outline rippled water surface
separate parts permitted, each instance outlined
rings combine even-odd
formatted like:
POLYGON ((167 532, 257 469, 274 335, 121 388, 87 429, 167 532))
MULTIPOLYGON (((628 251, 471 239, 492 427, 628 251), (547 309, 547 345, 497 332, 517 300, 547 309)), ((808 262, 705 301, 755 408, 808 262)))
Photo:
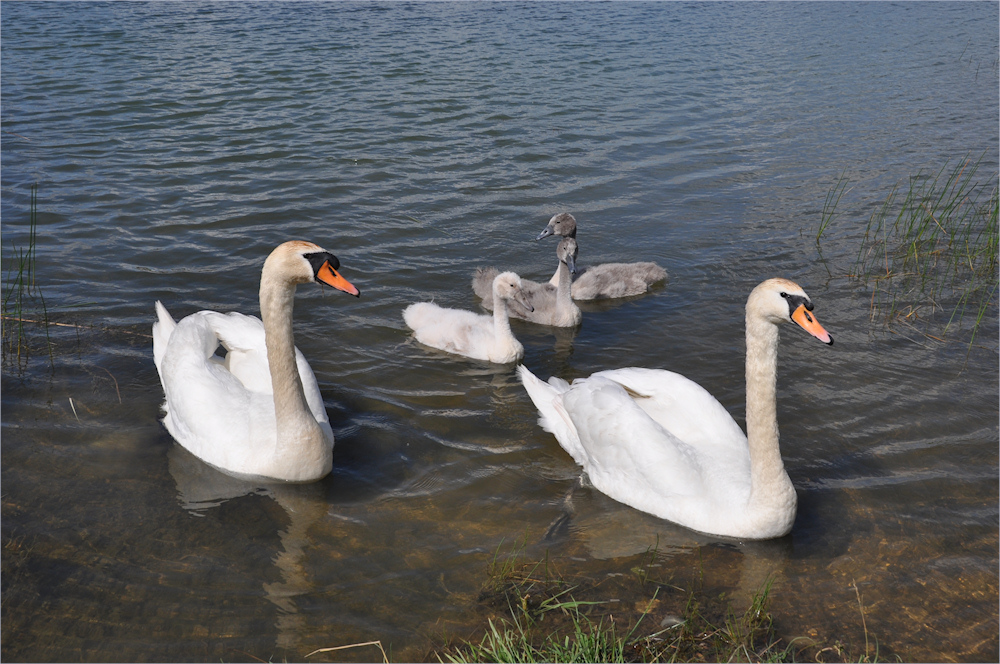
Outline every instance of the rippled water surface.
MULTIPOLYGON (((302 660, 313 649, 380 639, 397 659, 421 659, 446 636, 472 636, 484 618, 476 596, 495 550, 523 537, 525 558, 549 556, 569 571, 594 577, 628 572, 638 555, 655 546, 665 568, 699 572, 716 588, 736 595, 773 576, 773 607, 782 634, 864 645, 864 626, 886 652, 908 660, 997 660, 998 420, 997 320, 992 313, 973 347, 884 333, 869 323, 870 292, 848 278, 867 219, 896 182, 983 154, 981 179, 995 178, 999 154, 997 3, 678 4, 4 3, 2 11, 2 206, 4 258, 29 244, 29 187, 38 183, 36 280, 50 317, 51 357, 32 326, 33 355, 3 365, 3 656, 4 660, 302 660), (629 509, 578 483, 579 470, 537 418, 512 369, 449 356, 414 343, 400 318, 403 307, 419 299, 476 310, 469 280, 476 266, 495 265, 541 280, 555 269, 554 243, 530 241, 559 210, 579 219, 580 263, 652 259, 667 268, 670 280, 643 297, 588 306, 576 331, 513 323, 534 373, 572 378, 623 365, 670 368, 703 384, 743 423, 743 302, 754 284, 781 275, 803 284, 837 343, 828 348, 791 329, 784 334, 778 378, 782 451, 801 504, 791 536, 755 547, 704 537, 629 509), (157 420, 162 396, 148 337, 157 298, 177 317, 205 308, 256 313, 259 267, 272 247, 289 238, 310 239, 335 253, 362 298, 300 286, 295 313, 296 341, 316 373, 337 440, 333 473, 313 486, 262 487, 227 479, 178 448, 157 420), (851 182, 819 252, 814 239, 825 197, 842 173, 851 182)), ((377 652, 347 651, 310 658, 371 659, 377 652)))

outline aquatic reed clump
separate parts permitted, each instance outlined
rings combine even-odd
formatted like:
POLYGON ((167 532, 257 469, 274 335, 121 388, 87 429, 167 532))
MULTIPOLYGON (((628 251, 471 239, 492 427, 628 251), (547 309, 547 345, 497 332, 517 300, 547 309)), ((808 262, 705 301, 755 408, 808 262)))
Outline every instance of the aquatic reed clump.
POLYGON ((816 235, 816 243, 819 244, 824 233, 837 214, 836 210, 841 198, 847 190, 848 180, 845 169, 838 178, 838 180, 827 194, 821 213, 820 225, 816 235))
POLYGON ((52 362, 51 341, 49 337, 49 320, 44 298, 36 282, 37 196, 38 184, 32 184, 30 190, 28 247, 14 247, 8 256, 4 256, 5 263, 2 308, 2 364, 15 363, 20 370, 24 368, 31 350, 30 339, 25 324, 42 324, 45 334, 45 346, 52 362))
POLYGON ((870 318, 891 328, 897 324, 920 325, 920 332, 937 340, 961 327, 964 321, 972 318, 970 347, 984 319, 996 313, 998 221, 998 190, 996 173, 984 185, 975 178, 983 157, 974 162, 967 158, 951 168, 946 164, 934 175, 919 174, 910 178, 905 194, 897 184, 870 218, 855 263, 853 275, 858 282, 872 289, 870 318))

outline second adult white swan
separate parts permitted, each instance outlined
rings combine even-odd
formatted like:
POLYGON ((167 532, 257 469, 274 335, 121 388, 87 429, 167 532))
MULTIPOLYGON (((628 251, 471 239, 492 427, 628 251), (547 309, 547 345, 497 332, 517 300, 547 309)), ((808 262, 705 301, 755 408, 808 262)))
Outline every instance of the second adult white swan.
POLYGON ((813 304, 799 285, 784 279, 768 279, 753 290, 746 304, 746 436, 723 406, 702 387, 673 371, 629 368, 599 372, 570 384, 554 376, 545 384, 524 367, 518 367, 522 382, 540 414, 539 422, 586 472, 595 487, 620 502, 700 532, 737 538, 764 539, 783 536, 791 530, 798 500, 780 455, 776 411, 776 378, 778 325, 791 320, 827 345, 834 341, 812 315, 813 304))
POLYGON ((163 424, 178 443, 212 466, 235 476, 299 482, 317 481, 331 471, 334 438, 314 374, 302 354, 294 347, 292 320, 295 288, 298 283, 321 283, 357 296, 359 291, 338 273, 339 259, 317 245, 293 240, 277 247, 266 259, 261 276, 259 296, 262 320, 237 313, 196 312, 176 323, 161 303, 156 301, 157 321, 153 326, 153 357, 165 394, 163 424), (228 351, 224 360, 214 354, 220 344, 228 351))

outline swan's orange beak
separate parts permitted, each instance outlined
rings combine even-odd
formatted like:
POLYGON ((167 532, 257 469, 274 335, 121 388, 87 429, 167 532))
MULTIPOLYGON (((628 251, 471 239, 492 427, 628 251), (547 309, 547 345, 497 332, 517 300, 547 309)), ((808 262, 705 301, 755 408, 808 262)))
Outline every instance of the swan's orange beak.
POLYGON ((831 345, 833 344, 833 339, 810 312, 806 309, 805 305, 799 305, 791 315, 792 320, 809 333, 824 343, 831 345))
POLYGON ((329 260, 320 267, 316 274, 317 281, 352 295, 356 297, 360 297, 360 291, 342 276, 330 265, 329 260))

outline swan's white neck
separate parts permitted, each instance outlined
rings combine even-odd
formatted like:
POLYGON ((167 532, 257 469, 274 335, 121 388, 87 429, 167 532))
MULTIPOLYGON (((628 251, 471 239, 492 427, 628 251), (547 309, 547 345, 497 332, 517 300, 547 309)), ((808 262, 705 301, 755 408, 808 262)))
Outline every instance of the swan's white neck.
POLYGON ((292 319, 296 283, 276 278, 266 270, 262 275, 259 295, 269 370, 271 377, 277 432, 275 459, 306 468, 326 467, 327 472, 332 464, 332 452, 324 434, 306 401, 296 362, 292 319))
POLYGON ((748 510, 765 522, 777 522, 776 529, 790 528, 794 518, 796 499, 794 488, 785 470, 780 452, 776 410, 776 390, 777 350, 779 333, 777 325, 748 311, 746 319, 746 421, 751 469, 751 489, 748 510))

